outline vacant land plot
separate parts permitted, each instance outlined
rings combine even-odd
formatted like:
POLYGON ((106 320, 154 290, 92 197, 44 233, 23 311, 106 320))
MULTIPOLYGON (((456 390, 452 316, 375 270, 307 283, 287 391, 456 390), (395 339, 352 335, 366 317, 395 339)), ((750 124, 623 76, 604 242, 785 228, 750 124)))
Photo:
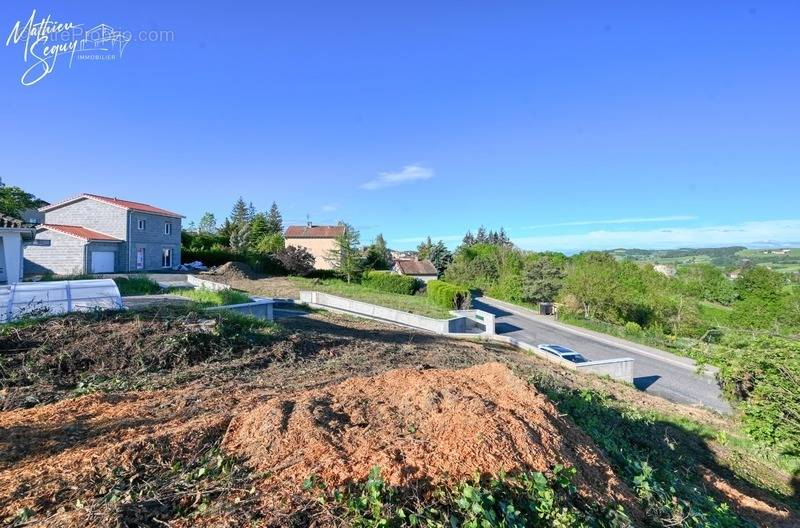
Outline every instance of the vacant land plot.
POLYGON ((383 516, 399 526, 410 514, 463 522, 475 515, 472 504, 491 510, 487 495, 508 496, 507 480, 487 481, 497 469, 542 471, 547 458, 578 470, 572 480, 579 493, 573 495, 561 468, 546 469, 543 476, 523 476, 511 487, 538 505, 551 490, 563 515, 611 515, 623 526, 628 522, 601 505, 604 500, 624 505, 628 518, 638 524, 673 526, 696 522, 710 526, 745 526, 739 515, 765 526, 797 526, 791 477, 764 457, 753 456, 730 421, 707 411, 673 404, 610 381, 564 369, 498 344, 451 340, 369 321, 322 314, 284 321, 282 327, 188 310, 164 309, 135 313, 78 314, 0 330, 0 519, 7 523, 46 526, 339 526, 383 516), (481 461, 484 478, 469 485, 458 484, 472 459, 481 461), (371 472, 363 488, 358 487, 372 463, 383 467, 385 482, 371 472), (448 453, 428 464, 430 453, 448 453))

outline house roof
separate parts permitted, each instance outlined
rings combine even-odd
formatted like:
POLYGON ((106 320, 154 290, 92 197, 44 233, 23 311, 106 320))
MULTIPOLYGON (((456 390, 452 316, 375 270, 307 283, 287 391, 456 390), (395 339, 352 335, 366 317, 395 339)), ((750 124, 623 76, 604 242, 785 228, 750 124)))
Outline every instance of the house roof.
POLYGON ((46 229, 90 241, 121 242, 123 241, 109 235, 79 226, 51 224, 43 224, 38 227, 41 228, 46 229))
POLYGON ((285 232, 285 238, 335 238, 341 235, 345 232, 345 226, 325 226, 307 225, 305 226, 289 226, 285 232))
POLYGON ((46 212, 83 199, 91 199, 126 209, 141 212, 177 218, 183 218, 183 215, 143 203, 126 200, 87 193, 84 193, 67 199, 38 209, 43 212, 46 212))
POLYGON ((405 275, 419 276, 426 275, 438 275, 438 271, 431 261, 427 260, 420 261, 416 260, 397 260, 395 263, 401 273, 405 275))
POLYGON ((23 228, 24 224, 22 220, 6 215, 0 214, 0 227, 5 228, 23 228))

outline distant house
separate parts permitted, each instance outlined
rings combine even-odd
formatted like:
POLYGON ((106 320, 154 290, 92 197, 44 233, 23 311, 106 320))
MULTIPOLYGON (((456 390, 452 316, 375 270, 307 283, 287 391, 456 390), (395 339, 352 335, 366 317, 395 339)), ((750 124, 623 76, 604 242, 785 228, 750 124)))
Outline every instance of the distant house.
POLYGON ((399 260, 395 261, 392 272, 403 275, 412 276, 426 283, 430 281, 438 278, 438 271, 431 261, 427 260, 420 261, 408 259, 410 260, 399 260))
POLYGON ((652 268, 657 272, 668 277, 675 277, 677 273, 675 266, 668 265, 662 264, 657 264, 652 268))
POLYGON ((742 272, 742 270, 734 270, 726 272, 726 277, 730 280, 735 280, 739 278, 742 272))
POLYGON ((41 224, 36 227, 37 244, 26 247, 24 254, 27 274, 53 273, 59 275, 81 273, 102 273, 169 269, 181 264, 181 229, 182 215, 143 203, 91 194, 83 194, 46 206, 38 210, 45 215, 41 224))
POLYGON ((28 225, 21 220, 0 214, 0 283, 13 284, 19 282, 23 275, 23 247, 34 239, 35 231, 32 226, 28 225))
POLYGON ((305 248, 315 259, 314 268, 320 270, 328 270, 333 268, 332 264, 328 261, 329 253, 336 248, 336 238, 345 233, 345 227, 340 225, 334 226, 313 225, 309 222, 306 226, 289 226, 285 232, 285 245, 305 248))

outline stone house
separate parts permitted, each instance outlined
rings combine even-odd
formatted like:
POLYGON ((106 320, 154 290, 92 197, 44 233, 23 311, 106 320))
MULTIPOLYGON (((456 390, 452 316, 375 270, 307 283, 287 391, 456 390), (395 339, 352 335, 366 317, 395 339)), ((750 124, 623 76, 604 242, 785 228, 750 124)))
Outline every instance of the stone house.
POLYGON ((103 273, 169 269, 181 264, 181 227, 182 215, 146 204, 91 194, 83 194, 40 208, 44 216, 41 224, 36 227, 36 244, 26 247, 24 253, 26 274, 38 274, 51 273, 58 275, 88 273, 103 273))

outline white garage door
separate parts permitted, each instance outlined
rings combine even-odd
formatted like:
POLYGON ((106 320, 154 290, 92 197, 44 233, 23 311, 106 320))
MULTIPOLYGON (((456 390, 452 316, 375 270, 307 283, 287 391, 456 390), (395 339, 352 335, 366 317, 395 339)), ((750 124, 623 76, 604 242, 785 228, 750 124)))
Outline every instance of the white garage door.
POLYGON ((91 251, 91 273, 98 273, 115 272, 115 252, 111 251, 91 251))

